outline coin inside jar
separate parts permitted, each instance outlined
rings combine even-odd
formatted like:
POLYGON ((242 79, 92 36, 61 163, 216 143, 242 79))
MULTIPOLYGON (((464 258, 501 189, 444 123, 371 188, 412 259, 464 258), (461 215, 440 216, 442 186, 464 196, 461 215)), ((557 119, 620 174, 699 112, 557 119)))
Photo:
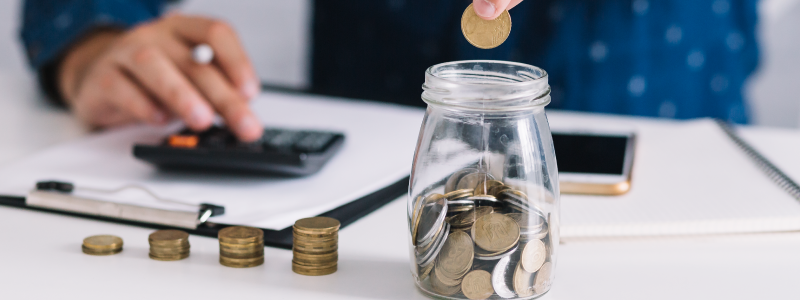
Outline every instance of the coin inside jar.
POLYGON ((477 219, 473 225, 471 230, 471 234, 474 239, 477 246, 489 252, 498 252, 507 250, 514 246, 519 239, 520 229, 518 224, 512 219, 502 214, 487 214, 477 219))
MULTIPOLYGON (((467 168, 456 171, 452 174, 448 179, 445 185, 445 193, 449 193, 455 191, 458 184, 462 177, 468 174, 472 173, 481 172, 477 169, 473 168, 467 168)), ((473 188, 466 188, 471 190, 473 188)))
POLYGON ((536 274, 535 276, 533 288, 536 294, 540 294, 545 292, 549 290, 551 283, 550 279, 552 271, 552 264, 549 262, 545 262, 536 274))
POLYGON ((449 283, 444 279, 450 279, 455 281, 455 283, 459 283, 459 279, 469 271, 472 265, 474 253, 474 248, 472 240, 469 235, 461 231, 456 231, 451 234, 445 242, 437 258, 436 263, 435 270, 441 278, 445 284, 449 283))
POLYGON ((492 213, 494 209, 491 207, 479 207, 459 214, 454 216, 449 222, 453 227, 460 228, 467 227, 472 225, 476 219, 481 217, 484 215, 492 213))
POLYGON ((513 277, 513 287, 516 294, 520 297, 528 297, 534 295, 533 284, 532 280, 533 278, 533 273, 530 273, 524 270, 521 265, 521 261, 516 265, 513 277))
POLYGON ((420 213, 420 219, 417 227, 415 239, 417 243, 414 245, 425 244, 431 240, 441 227, 447 212, 447 205, 446 200, 441 194, 432 194, 430 199, 424 200, 429 203, 424 204, 420 213))
POLYGON ((537 239, 527 242, 524 247, 521 256, 521 263, 526 272, 532 273, 537 272, 542 265, 545 261, 547 253, 546 246, 542 241, 537 239))
POLYGON ((491 275, 489 272, 482 270, 474 270, 467 274, 462 281, 461 286, 461 291, 467 298, 475 300, 481 300, 486 299, 495 293, 491 283, 491 275))
POLYGON ((506 299, 511 298, 516 296, 515 292, 510 289, 508 279, 513 277, 515 267, 516 263, 511 260, 513 256, 506 256, 498 261, 493 269, 492 274, 492 285, 495 293, 501 297, 506 299))
POLYGON ((456 189, 475 189, 479 182, 483 182, 487 180, 492 180, 495 178, 491 175, 483 171, 479 171, 465 175, 459 180, 457 186, 456 184, 456 189))

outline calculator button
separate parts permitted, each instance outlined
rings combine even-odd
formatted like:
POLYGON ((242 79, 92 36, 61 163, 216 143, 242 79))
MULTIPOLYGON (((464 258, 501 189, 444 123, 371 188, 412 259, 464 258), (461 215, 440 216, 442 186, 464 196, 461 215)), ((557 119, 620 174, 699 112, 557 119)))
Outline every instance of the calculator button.
POLYGON ((335 135, 331 133, 317 132, 307 132, 303 138, 298 140, 295 144, 294 147, 295 150, 301 152, 306 152, 310 153, 315 152, 321 152, 330 142, 335 136, 335 135))
POLYGON ((291 150, 292 146, 298 139, 302 138, 304 134, 302 132, 294 131, 284 130, 264 141, 264 145, 270 148, 281 150, 291 150))
POLYGON ((195 148, 198 143, 198 137, 195 135, 171 135, 168 142, 170 146, 178 148, 195 148))

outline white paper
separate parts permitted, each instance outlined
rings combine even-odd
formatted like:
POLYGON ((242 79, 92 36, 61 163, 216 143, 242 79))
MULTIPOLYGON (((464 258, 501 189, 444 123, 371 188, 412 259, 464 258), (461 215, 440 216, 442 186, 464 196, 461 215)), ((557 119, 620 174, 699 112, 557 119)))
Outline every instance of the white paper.
MULTIPOLYGON (((25 195, 38 181, 50 179, 73 182, 76 186, 111 189, 130 184, 143 185, 161 197, 196 203, 211 203, 225 206, 226 212, 223 216, 213 217, 211 221, 221 223, 254 226, 270 229, 282 229, 293 224, 297 219, 317 215, 374 192, 409 175, 418 133, 424 110, 386 104, 299 95, 267 93, 253 100, 252 107, 265 126, 304 129, 315 129, 343 132, 346 136, 344 146, 317 174, 300 178, 281 178, 252 175, 229 175, 158 171, 155 167, 132 157, 132 146, 137 143, 158 143, 163 137, 179 128, 177 124, 167 128, 156 128, 142 125, 113 130, 49 149, 8 165, 0 171, 0 194, 25 195)), ((143 193, 137 197, 135 191, 110 196, 94 194, 92 198, 151 206, 165 207, 143 193)))

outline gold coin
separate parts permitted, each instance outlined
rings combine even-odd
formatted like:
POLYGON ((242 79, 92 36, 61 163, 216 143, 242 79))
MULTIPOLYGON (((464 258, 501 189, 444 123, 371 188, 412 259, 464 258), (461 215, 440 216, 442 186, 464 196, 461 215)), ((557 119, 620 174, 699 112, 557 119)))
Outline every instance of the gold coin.
POLYGON ((520 229, 518 224, 512 219, 502 214, 487 214, 477 219, 473 225, 471 230, 471 234, 475 241, 476 245, 489 252, 498 252, 510 249, 516 244, 520 236, 520 229))
POLYGON ((520 261, 517 265, 515 269, 512 282, 514 290, 519 297, 528 297, 534 294, 532 283, 533 274, 528 272, 524 270, 520 261))
POLYGON ((547 292, 550 288, 551 284, 552 262, 545 262, 542 266, 537 273, 534 280, 534 284, 533 288, 536 294, 541 294, 547 292))
POLYGON ((457 190, 444 194, 444 197, 451 201, 454 200, 466 197, 472 196, 473 194, 473 189, 459 189, 461 190, 457 190))
POLYGON ((527 272, 532 273, 537 272, 545 261, 547 252, 545 244, 540 240, 532 240, 526 243, 524 247, 522 252, 520 261, 523 267, 527 272))
POLYGON ((151 253, 149 255, 150 258, 155 260, 164 261, 175 261, 184 259, 190 256, 189 255, 188 251, 187 253, 178 255, 155 255, 151 253))
POLYGON ((437 293, 441 295, 450 296, 455 294, 459 292, 461 288, 460 284, 458 284, 451 286, 443 284, 436 273, 436 270, 433 270, 430 275, 430 281, 432 289, 437 293))
POLYGON ((107 250, 109 249, 98 250, 86 247, 87 246, 82 245, 82 252, 86 254, 98 256, 112 255, 121 252, 122 250, 121 248, 117 249, 113 249, 107 250))
POLYGON ((453 227, 457 228, 461 228, 471 226, 475 220, 485 215, 493 212, 493 207, 483 206, 460 213, 454 216, 450 219, 449 224, 453 227))
POLYGON ((466 232, 456 231, 453 234, 449 235, 442 248, 436 260, 436 264, 435 268, 441 280, 446 278, 451 279, 459 279, 469 271, 472 265, 474 253, 474 248, 472 240, 466 232))
POLYGON ((305 244, 293 243, 293 251, 302 253, 311 254, 323 254, 337 251, 339 246, 335 244, 330 245, 325 245, 321 246, 317 245, 303 245, 305 244))
POLYGON ((219 231, 218 236, 219 241, 224 243, 235 244, 263 243, 263 231, 260 229, 252 227, 240 226, 230 226, 232 227, 227 227, 219 231))
POLYGON ((123 245, 123 240, 119 237, 111 235, 97 235, 88 237, 83 240, 83 246, 90 249, 98 251, 101 250, 112 250, 121 249, 123 245))
POLYGON ((473 194, 477 196, 478 195, 494 195, 489 192, 489 191, 498 186, 503 186, 505 185, 501 182, 496 180, 486 180, 479 182, 473 191, 473 194))
POLYGON ((301 219, 296 221, 293 227, 297 231, 301 233, 312 234, 319 234, 332 233, 339 230, 340 226, 340 222, 334 218, 318 216, 319 217, 314 217, 301 219))
POLYGON ((334 252, 325 254, 306 254, 297 252, 293 252, 293 260, 300 262, 304 262, 313 264, 314 263, 321 263, 319 264, 334 262, 338 260, 338 252, 334 252))
POLYGON ((461 291, 467 298, 475 300, 481 300, 486 299, 495 293, 491 282, 491 275, 489 272, 482 270, 474 270, 467 274, 462 281, 461 286, 461 291))
POLYGON ((168 255, 187 253, 191 252, 190 251, 190 248, 163 248, 165 249, 157 248, 151 248, 150 251, 151 254, 168 255))
POLYGON ((430 274, 434 266, 434 263, 431 263, 426 266, 427 267, 421 268, 418 267, 419 281, 422 281, 426 279, 430 274))
POLYGON ((338 239, 338 232, 328 233, 318 233, 300 232, 296 230, 293 230, 293 236, 296 238, 302 239, 310 241, 321 241, 334 240, 338 239))
POLYGON ((262 256, 254 258, 240 259, 242 258, 231 258, 220 256, 219 259, 220 264, 230 267, 241 268, 245 268, 258 266, 264 263, 264 257, 262 256))
POLYGON ((481 18, 476 14, 471 3, 464 12, 461 21, 461 26, 462 32, 467 40, 474 46, 483 49, 489 49, 494 48, 502 44, 509 35, 512 26, 510 16, 507 10, 503 12, 495 20, 485 20, 481 18))
POLYGON ((329 268, 335 265, 337 265, 337 262, 317 263, 311 263, 299 261, 295 261, 293 258, 292 263, 298 265, 296 266, 301 267, 307 269, 324 269, 329 268))
POLYGON ((189 234, 183 231, 179 230, 173 230, 159 230, 154 232, 149 235, 149 242, 164 242, 179 241, 188 240, 189 234))
POLYGON ((313 269, 305 268, 301 266, 294 263, 293 262, 292 267, 293 272, 301 275, 312 276, 317 276, 328 275, 336 272, 338 268, 337 264, 332 265, 332 266, 320 269, 313 269))

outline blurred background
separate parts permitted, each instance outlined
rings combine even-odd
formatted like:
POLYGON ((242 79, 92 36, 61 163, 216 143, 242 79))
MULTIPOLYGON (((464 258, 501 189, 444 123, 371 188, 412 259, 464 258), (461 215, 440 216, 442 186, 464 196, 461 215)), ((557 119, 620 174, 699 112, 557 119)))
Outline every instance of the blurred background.
MULTIPOLYGON (((302 88, 308 85, 311 4, 309 0, 245 0, 229 1, 207 0, 184 0, 172 8, 183 12, 207 15, 225 19, 237 28, 262 80, 273 85, 295 88, 302 88)), ((745 94, 752 110, 752 123, 758 125, 793 128, 800 127, 800 44, 800 0, 761 0, 759 4, 759 20, 758 33, 761 55, 758 69, 745 86, 745 94)), ((20 0, 0 0, 0 76, 21 76, 34 78, 34 72, 27 66, 22 46, 19 41, 20 0)))

